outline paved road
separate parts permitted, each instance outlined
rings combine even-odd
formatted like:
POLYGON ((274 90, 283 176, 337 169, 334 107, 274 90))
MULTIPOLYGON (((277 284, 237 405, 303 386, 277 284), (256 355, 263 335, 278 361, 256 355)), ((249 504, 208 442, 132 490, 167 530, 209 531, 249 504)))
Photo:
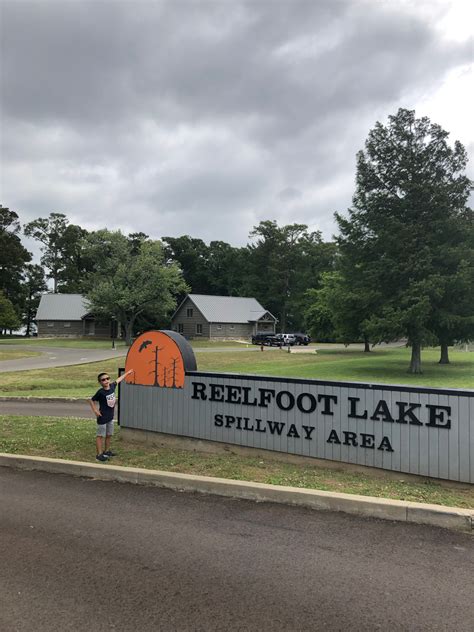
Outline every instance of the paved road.
POLYGON ((92 362, 104 360, 112 358, 125 356, 127 351, 122 348, 118 349, 89 349, 55 348, 47 346, 8 345, 8 349, 30 350, 41 352, 42 356, 24 358, 15 360, 5 360, 0 362, 0 373, 14 371, 49 368, 61 366, 67 366, 92 362))
MULTIPOLYGON (((73 402, 61 402, 47 401, 41 402, 37 401, 16 401, 0 400, 0 415, 10 415, 41 416, 64 417, 87 418, 93 418, 92 412, 86 399, 73 402)), ((94 392, 92 388, 91 396, 94 392)))
POLYGON ((472 537, 430 527, 378 521, 276 505, 173 492, 151 488, 0 468, 0 629, 10 632, 100 631, 245 631, 450 630, 458 632, 474 630, 473 582, 474 557, 472 537))

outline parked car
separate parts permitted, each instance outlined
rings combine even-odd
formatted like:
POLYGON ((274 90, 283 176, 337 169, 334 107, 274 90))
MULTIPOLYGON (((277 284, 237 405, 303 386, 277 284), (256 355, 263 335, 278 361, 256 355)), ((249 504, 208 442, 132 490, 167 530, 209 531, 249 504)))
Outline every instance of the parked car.
POLYGON ((297 346, 298 345, 308 345, 311 341, 311 340, 310 336, 304 333, 294 333, 293 336, 295 337, 297 346))
POLYGON ((296 344, 296 339, 294 335, 285 333, 279 333, 281 334, 276 334, 277 339, 281 342, 281 345, 290 346, 292 346, 296 344))
POLYGON ((269 333, 258 333, 252 336, 252 344, 258 345, 273 346, 277 346, 282 343, 280 343, 275 334, 269 333))

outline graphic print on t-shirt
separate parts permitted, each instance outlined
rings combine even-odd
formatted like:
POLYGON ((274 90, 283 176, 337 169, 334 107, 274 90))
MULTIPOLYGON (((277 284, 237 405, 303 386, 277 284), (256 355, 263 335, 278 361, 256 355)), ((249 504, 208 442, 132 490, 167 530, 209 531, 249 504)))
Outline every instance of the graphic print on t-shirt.
POLYGON ((116 402, 115 393, 114 391, 113 393, 106 395, 106 397, 107 405, 112 408, 114 408, 116 402))

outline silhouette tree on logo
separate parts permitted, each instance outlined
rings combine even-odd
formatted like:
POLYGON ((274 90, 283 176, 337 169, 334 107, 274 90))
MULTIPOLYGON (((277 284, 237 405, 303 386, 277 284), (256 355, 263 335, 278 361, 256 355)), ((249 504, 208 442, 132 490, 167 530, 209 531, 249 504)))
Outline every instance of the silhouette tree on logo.
POLYGON ((161 366, 161 364, 158 359, 159 355, 159 352, 163 350, 165 348, 163 347, 160 348, 156 345, 154 353, 153 351, 154 357, 153 361, 152 359, 148 364, 154 363, 154 368, 149 373, 149 374, 153 374, 154 378, 154 386, 160 386, 159 381, 159 366, 161 366))
POLYGON ((177 388, 176 381, 176 369, 177 365, 181 358, 175 357, 173 358, 172 359, 172 368, 171 366, 172 372, 172 388, 177 388))

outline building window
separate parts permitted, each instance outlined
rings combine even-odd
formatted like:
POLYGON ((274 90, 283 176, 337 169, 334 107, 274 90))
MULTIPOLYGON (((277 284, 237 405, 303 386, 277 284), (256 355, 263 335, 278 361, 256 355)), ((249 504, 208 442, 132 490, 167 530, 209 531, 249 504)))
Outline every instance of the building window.
POLYGON ((201 335, 202 335, 203 331, 202 324, 198 323, 196 325, 196 334, 201 335))
POLYGON ((231 324, 230 327, 229 325, 230 330, 234 330, 235 328, 235 326, 231 324))
POLYGON ((193 317, 193 308, 187 308, 187 317, 193 317))
POLYGON ((217 329, 220 330, 222 329, 222 325, 217 325, 217 329))
POLYGON ((64 322, 63 326, 66 328, 70 328, 71 327, 71 323, 69 322, 64 322))
POLYGON ((184 325, 181 323, 179 323, 178 326, 178 333, 182 334, 184 331, 184 325))
POLYGON ((54 327, 54 322, 47 322, 47 327, 54 327))

